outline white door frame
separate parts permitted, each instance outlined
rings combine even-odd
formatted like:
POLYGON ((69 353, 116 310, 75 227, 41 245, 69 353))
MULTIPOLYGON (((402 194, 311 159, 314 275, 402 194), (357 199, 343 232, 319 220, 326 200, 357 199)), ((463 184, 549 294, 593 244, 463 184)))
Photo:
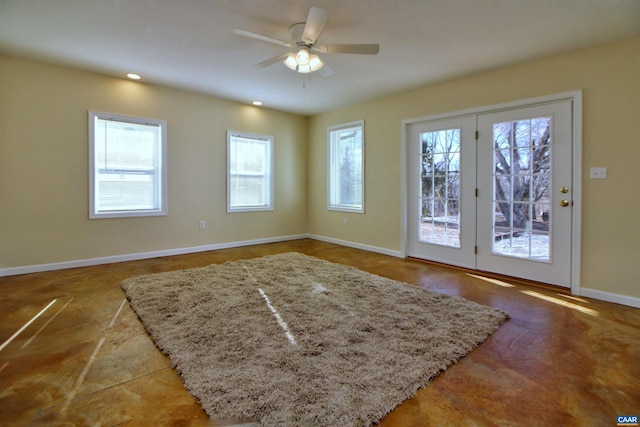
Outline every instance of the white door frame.
POLYGON ((401 122, 401 242, 401 249, 400 253, 403 258, 407 256, 407 196, 407 165, 408 161, 407 157, 408 131, 410 125, 418 122, 431 121, 475 114, 492 113, 517 108, 558 101, 572 101, 572 190, 573 194, 572 225, 571 278, 571 293, 580 296, 581 243, 582 177, 582 90, 573 91, 526 99, 446 113, 403 120, 401 122))

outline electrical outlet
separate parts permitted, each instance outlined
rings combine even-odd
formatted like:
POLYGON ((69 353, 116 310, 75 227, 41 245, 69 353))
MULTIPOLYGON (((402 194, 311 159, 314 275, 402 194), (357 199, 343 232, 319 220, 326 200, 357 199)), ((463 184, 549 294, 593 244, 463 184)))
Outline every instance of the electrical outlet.
POLYGON ((199 223, 199 227, 200 229, 204 229, 206 228, 206 224, 205 220, 200 220, 199 223))
POLYGON ((343 225, 346 226, 348 225, 348 218, 345 217, 343 220, 343 225))
POLYGON ((592 167, 590 170, 590 178, 593 179, 606 179, 607 177, 607 168, 605 167, 592 167))

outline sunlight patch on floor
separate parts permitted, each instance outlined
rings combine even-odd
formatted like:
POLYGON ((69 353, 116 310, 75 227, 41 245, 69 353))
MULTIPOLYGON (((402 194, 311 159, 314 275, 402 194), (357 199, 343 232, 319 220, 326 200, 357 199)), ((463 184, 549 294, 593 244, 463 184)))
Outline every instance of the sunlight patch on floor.
POLYGON ((60 415, 66 415, 69 408, 76 398, 77 394, 84 382, 84 380, 96 359, 107 337, 107 335, 115 323, 121 312, 123 307, 127 300, 125 298, 119 307, 105 331, 103 336, 98 343, 80 375, 76 381, 73 388, 67 397, 60 411, 60 415))
POLYGON ((322 285, 318 283, 315 282, 311 284, 315 293, 324 293, 329 291, 322 285))
POLYGON ((0 351, 1 351, 29 326, 49 308, 58 300, 56 299, 52 301, 29 321, 0 346, 0 351))
POLYGON ((285 321, 281 317, 277 310, 273 306, 265 292, 259 287, 258 290, 265 301, 268 307, 275 316, 278 323, 284 331, 286 336, 289 341, 291 345, 297 345, 294 337, 289 330, 287 325, 285 321))
POLYGON ((587 300, 583 298, 570 295, 561 294, 557 294, 561 297, 577 301, 585 304, 589 304, 590 302, 587 300))
POLYGON ((515 287, 515 285, 510 284, 506 282, 496 279, 494 279, 478 275, 467 273, 467 275, 487 282, 500 286, 505 287, 515 287))
POLYGON ((27 347, 45 328, 55 319, 62 310, 64 310, 73 299, 72 297, 68 302, 61 307, 54 315, 50 317, 48 321, 39 328, 21 347, 21 349, 23 349, 27 347))
POLYGON ((85 378, 93 364, 105 341, 106 337, 102 337, 97 345, 80 375, 76 381, 74 386, 72 390, 68 395, 66 400, 60 411, 60 415, 66 415, 69 408, 74 399, 83 383, 85 378))
POLYGON ((543 300, 562 306, 579 311, 586 314, 593 316, 599 316, 599 312, 595 310, 588 308, 580 306, 580 305, 565 301, 558 298, 546 295, 533 291, 527 290, 523 290, 522 293, 543 300))

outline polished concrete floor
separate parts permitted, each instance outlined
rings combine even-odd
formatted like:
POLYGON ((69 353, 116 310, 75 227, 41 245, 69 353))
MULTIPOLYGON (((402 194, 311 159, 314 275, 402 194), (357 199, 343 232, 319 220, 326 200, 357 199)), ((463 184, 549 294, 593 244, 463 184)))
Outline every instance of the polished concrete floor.
POLYGON ((615 426, 617 415, 640 415, 640 309, 567 295, 557 291, 477 277, 465 272, 413 260, 405 260, 312 240, 294 241, 114 264, 0 278, 0 425, 111 426, 221 426, 252 424, 252 420, 210 420, 184 388, 166 357, 156 349, 125 300, 119 284, 125 278, 150 273, 203 266, 224 261, 291 251, 301 252, 450 295, 455 295, 508 311, 512 318, 477 348, 387 415, 379 426, 615 426))

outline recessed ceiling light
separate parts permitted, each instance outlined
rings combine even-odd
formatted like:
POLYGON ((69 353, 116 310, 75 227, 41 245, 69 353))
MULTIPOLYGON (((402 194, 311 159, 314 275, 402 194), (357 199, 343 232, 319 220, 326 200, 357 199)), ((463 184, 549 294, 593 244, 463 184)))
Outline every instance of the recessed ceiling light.
POLYGON ((128 72, 127 77, 134 80, 140 80, 141 78, 141 76, 137 74, 133 73, 129 73, 128 72))
POLYGON ((260 101, 253 101, 253 105, 258 106, 260 106, 264 104, 260 101))

